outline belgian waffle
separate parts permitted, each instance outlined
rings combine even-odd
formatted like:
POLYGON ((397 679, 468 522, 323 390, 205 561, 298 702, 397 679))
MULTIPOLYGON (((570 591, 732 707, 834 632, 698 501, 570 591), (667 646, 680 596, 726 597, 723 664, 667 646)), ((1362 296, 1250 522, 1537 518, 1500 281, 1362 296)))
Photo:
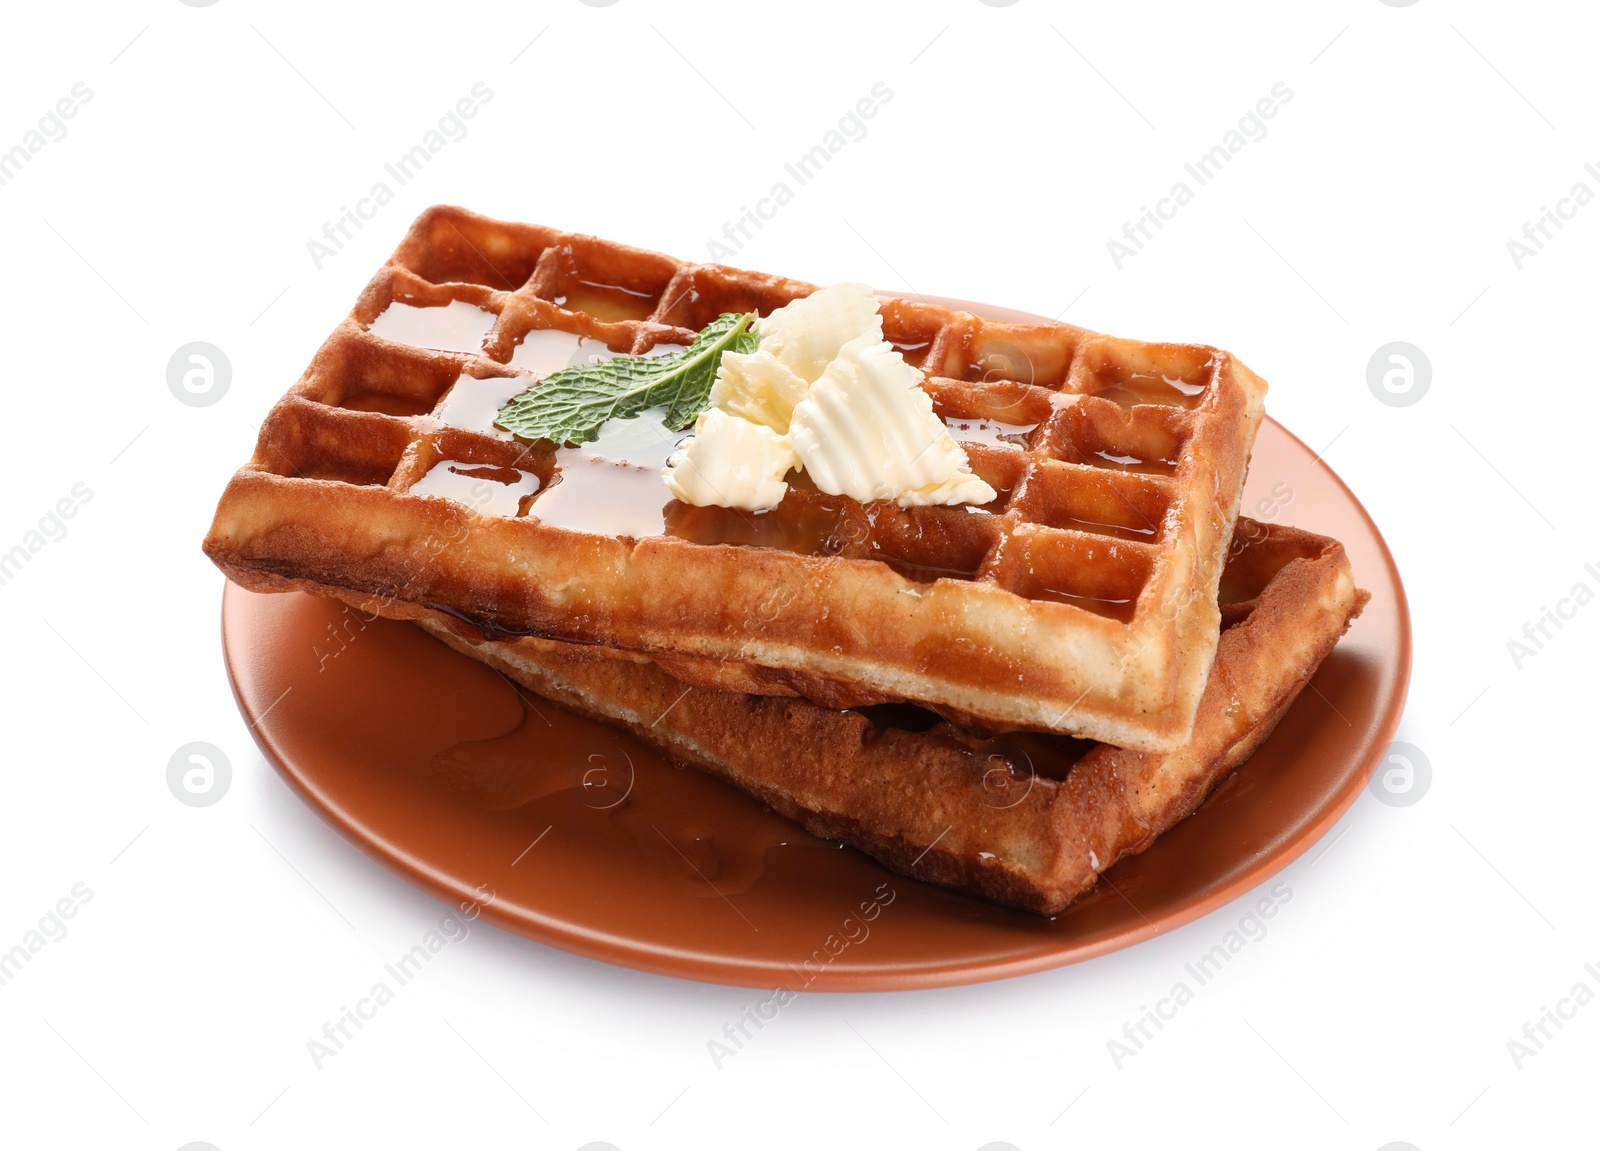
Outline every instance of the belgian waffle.
POLYGON ((588 237, 441 208, 426 211, 263 425, 254 456, 226 488, 204 548, 233 580, 257 590, 328 586, 467 621, 491 638, 536 636, 646 655, 686 682, 751 693, 800 695, 833 708, 912 700, 977 729, 1057 731, 1155 751, 1186 741, 1218 640, 1217 586, 1266 385, 1229 354, 1210 347, 1117 340, 1064 324, 1004 324, 914 299, 881 298, 885 336, 926 374, 925 389, 997 499, 981 509, 862 504, 795 483, 779 507, 763 515, 677 504, 666 491, 609 498, 591 458, 549 443, 521 444, 487 423, 482 393, 503 400, 560 364, 535 362, 569 346, 646 355, 679 345, 723 311, 769 312, 815 289, 799 281, 672 258, 588 237), (604 522, 621 507, 626 524, 604 522))
POLYGON ((484 641, 436 618, 421 621, 430 633, 562 706, 620 727, 667 754, 709 771, 819 835, 851 843, 897 872, 1024 910, 1052 915, 1095 887, 1099 874, 1127 855, 1136 854, 1197 808, 1216 784, 1251 755, 1273 728, 1369 598, 1355 587, 1342 545, 1324 536, 1244 520, 1222 581, 1224 629, 1191 738, 1183 748, 1163 753, 1139 753, 1058 735, 1024 734, 984 740, 906 706, 837 711, 801 701, 685 687, 650 663, 601 658, 579 646, 535 639, 484 641))

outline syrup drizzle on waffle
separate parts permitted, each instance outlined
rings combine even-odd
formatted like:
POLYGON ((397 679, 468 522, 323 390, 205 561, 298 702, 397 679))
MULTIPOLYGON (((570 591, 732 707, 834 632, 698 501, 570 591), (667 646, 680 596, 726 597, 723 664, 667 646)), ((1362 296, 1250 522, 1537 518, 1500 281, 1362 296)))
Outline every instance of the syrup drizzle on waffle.
MULTIPOLYGON (((1204 412, 1218 360, 1210 348, 1144 344, 1088 335, 1069 359, 1054 329, 994 323, 907 301, 891 301, 884 306, 885 336, 923 369, 937 410, 999 499, 982 509, 866 506, 813 491, 802 480, 770 514, 687 507, 674 502, 657 472, 684 433, 652 436, 606 429, 610 449, 519 445, 517 456, 489 455, 514 466, 535 455, 550 480, 514 512, 577 531, 641 538, 668 533, 702 543, 733 543, 884 562, 913 580, 984 579, 1031 598, 1070 604, 1126 623, 1152 564, 1139 548, 1157 549, 1174 493, 1162 480, 1176 474, 1195 416, 1204 412), (1079 562, 1095 552, 1116 557, 1108 564, 1079 562)), ((413 421, 416 448, 382 482, 409 491, 443 459, 427 450, 431 430, 442 424, 468 436, 512 442, 492 421, 504 401, 551 372, 609 355, 674 352, 723 310, 772 311, 810 287, 764 277, 758 291, 703 269, 585 237, 529 235, 542 252, 501 261, 489 255, 520 239, 482 236, 483 222, 475 218, 439 221, 460 240, 403 252, 363 331, 345 333, 362 353, 388 361, 384 385, 351 393, 329 388, 317 397, 327 405, 413 421), (465 358, 457 377, 441 389, 432 369, 441 352, 465 358)), ((496 499, 494 515, 513 505, 496 499)))
MULTIPOLYGON (((724 311, 768 313, 813 290, 812 284, 712 265, 691 264, 608 241, 436 207, 424 214, 298 383, 265 423, 250 474, 275 481, 327 480, 458 500, 480 512, 602 542, 675 539, 830 557, 863 565, 852 587, 867 587, 884 567, 906 579, 905 594, 954 581, 1008 592, 1030 606, 1004 627, 1052 637, 1040 651, 1089 619, 1123 628, 1095 633, 1103 667, 1085 679, 1095 696, 1063 683, 1048 702, 1039 679, 1012 689, 1037 718, 1078 707, 1086 735, 1171 746, 1199 699, 1215 631, 1215 589, 1265 385, 1232 357, 1211 347, 1115 339, 1065 325, 1000 323, 918 300, 883 299, 884 335, 926 374, 923 387, 997 499, 982 507, 902 507, 826 495, 795 473, 784 501, 769 513, 689 507, 672 500, 658 473, 675 435, 608 428, 599 447, 520 443, 492 425, 497 405, 554 370, 598 356, 672 352, 724 311), (1128 661, 1142 661, 1143 703, 1127 695, 1128 661), (475 499, 497 474, 513 494, 475 499), (1089 723, 1098 709, 1122 727, 1089 723)), ((920 675, 969 617, 940 608, 898 652, 909 675, 920 675)), ((1005 669, 1020 684, 1016 637, 986 639, 974 629, 962 675, 975 686, 1005 669)), ((271 559, 231 559, 215 546, 220 561, 244 567, 271 559)), ((882 646, 863 639, 859 658, 869 662, 882 646)))

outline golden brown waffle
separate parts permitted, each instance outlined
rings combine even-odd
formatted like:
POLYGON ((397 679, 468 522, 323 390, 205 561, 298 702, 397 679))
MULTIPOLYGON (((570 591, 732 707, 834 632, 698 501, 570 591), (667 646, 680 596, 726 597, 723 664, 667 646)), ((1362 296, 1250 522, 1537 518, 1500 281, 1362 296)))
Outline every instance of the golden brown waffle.
POLYGON ((831 707, 914 700, 977 728, 1056 730, 1146 749, 1177 747, 1187 738, 1219 633, 1216 589, 1261 408, 1265 384, 1229 354, 1209 347, 1116 340, 1063 324, 1004 324, 917 300, 883 299, 884 334, 927 374, 926 389, 997 500, 982 509, 861 504, 795 483, 780 507, 765 515, 685 505, 579 486, 621 474, 578 465, 574 449, 521 444, 483 424, 473 431, 444 421, 462 374, 501 383, 503 397, 531 382, 514 364, 551 329, 636 354, 687 341, 722 311, 768 312, 814 290, 811 284, 711 265, 695 265, 604 241, 437 207, 424 213, 301 378, 264 421, 255 455, 226 488, 204 547, 234 581, 264 591, 318 583, 454 615, 496 636, 534 635, 648 654, 687 682, 767 694, 799 694, 831 707), (461 329, 449 342, 480 351, 432 351, 380 338, 391 304, 394 316, 461 329), (419 483, 489 510, 412 490, 419 483), (628 537, 606 518, 626 511, 628 537))
POLYGON ((668 755, 705 769, 821 836, 843 840, 874 856, 894 871, 1028 911, 1052 915, 1093 888, 1100 873, 1127 855, 1138 853, 1195 809, 1229 771, 1243 763, 1266 738, 1369 597, 1355 587, 1342 544, 1310 533, 1241 520, 1238 544, 1224 576, 1224 624, 1215 662, 1189 743, 1165 754, 1134 752, 1063 736, 1032 733, 980 740, 915 707, 837 711, 798 701, 702 689, 690 690, 649 663, 605 659, 577 646, 534 639, 484 643, 435 618, 421 622, 432 634, 563 706, 627 730, 668 755))

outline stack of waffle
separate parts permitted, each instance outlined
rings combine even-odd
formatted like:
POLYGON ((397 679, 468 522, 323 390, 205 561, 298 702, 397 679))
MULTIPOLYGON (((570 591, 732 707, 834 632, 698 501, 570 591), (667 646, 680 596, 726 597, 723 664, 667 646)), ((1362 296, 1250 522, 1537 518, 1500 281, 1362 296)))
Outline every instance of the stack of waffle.
POLYGON ((408 620, 563 706, 623 727, 672 756, 715 774, 818 834, 850 842, 897 871, 1021 909, 1052 914, 1092 888, 1099 873, 1185 817, 1268 733, 1365 602, 1336 540, 1235 520, 1266 386, 1232 356, 1214 348, 1117 340, 1061 324, 1003 324, 916 300, 881 299, 884 335, 921 373, 935 410, 996 498, 982 507, 906 507, 827 494, 795 475, 780 505, 764 513, 677 503, 659 472, 678 435, 642 420, 581 447, 517 440, 493 423, 500 405, 553 371, 598 356, 675 351, 722 312, 768 313, 812 292, 813 286, 438 207, 425 213, 263 426, 254 458, 228 484, 204 547, 231 579, 253 590, 309 590, 408 620))

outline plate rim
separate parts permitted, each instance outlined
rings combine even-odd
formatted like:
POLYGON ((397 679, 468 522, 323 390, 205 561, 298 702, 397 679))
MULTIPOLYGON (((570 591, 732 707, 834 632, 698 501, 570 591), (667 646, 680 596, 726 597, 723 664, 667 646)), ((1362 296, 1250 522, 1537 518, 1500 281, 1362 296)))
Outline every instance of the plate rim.
MULTIPOLYGON (((1397 643, 1393 661, 1394 686, 1374 723, 1364 762, 1316 812, 1306 831, 1273 849, 1228 882, 1118 933, 1087 942, 1066 941, 1006 958, 984 961, 948 959, 923 967, 834 972, 806 992, 893 992, 979 984, 1065 967, 1132 947, 1196 921, 1281 873, 1327 835, 1369 783, 1404 714, 1413 668, 1413 636, 1410 608, 1399 566, 1387 541, 1366 507, 1338 474, 1299 437, 1268 415, 1263 420, 1310 457, 1313 465, 1335 487, 1370 532, 1393 592, 1397 643)), ((482 919, 523 938, 604 963, 697 982, 770 989, 778 975, 777 964, 745 957, 669 951, 521 908, 510 913, 491 903, 479 910, 482 919)), ((312 783, 277 750, 258 716, 243 695, 229 632, 230 609, 244 590, 225 580, 219 621, 225 668, 234 700, 258 748, 301 800, 367 855, 432 896, 453 905, 474 893, 395 844, 367 830, 319 793, 312 783)), ((1052 321, 1012 309, 929 295, 921 298, 1004 322, 1036 323, 1052 321)))

